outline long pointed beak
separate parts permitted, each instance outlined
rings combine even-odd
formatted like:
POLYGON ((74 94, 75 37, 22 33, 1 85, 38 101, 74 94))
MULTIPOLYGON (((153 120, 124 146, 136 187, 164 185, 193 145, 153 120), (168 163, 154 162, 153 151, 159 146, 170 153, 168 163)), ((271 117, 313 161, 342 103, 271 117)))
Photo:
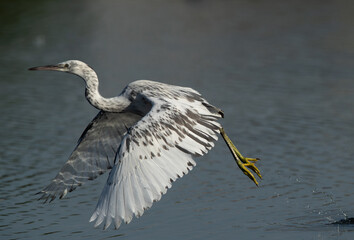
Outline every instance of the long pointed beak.
POLYGON ((47 70, 58 71, 62 71, 63 69, 64 68, 57 65, 47 65, 45 66, 41 66, 29 68, 28 70, 47 70))

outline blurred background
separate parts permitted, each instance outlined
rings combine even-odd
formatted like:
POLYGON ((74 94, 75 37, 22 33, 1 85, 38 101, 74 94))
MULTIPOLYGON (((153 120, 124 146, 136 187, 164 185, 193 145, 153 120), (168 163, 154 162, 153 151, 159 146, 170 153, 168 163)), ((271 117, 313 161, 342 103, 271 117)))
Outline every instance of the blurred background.
POLYGON ((0 239, 7 239, 241 239, 354 239, 354 225, 339 225, 332 222, 354 216, 353 170, 354 106, 354 3, 350 1, 217 1, 201 0, 167 1, 160 0, 148 1, 137 0, 105 1, 36 1, 2 0, 0 4, 0 142, 0 239), (44 204, 36 200, 36 193, 46 186, 57 173, 73 149, 81 133, 97 112, 84 98, 84 83, 77 76, 53 72, 28 72, 29 67, 58 63, 69 59, 78 59, 86 62, 96 70, 100 79, 100 93, 107 97, 118 95, 129 82, 139 79, 147 79, 195 88, 211 103, 225 111, 225 119, 221 121, 227 132, 245 156, 262 158, 258 165, 263 176, 258 188, 240 172, 223 141, 219 141, 209 154, 197 160, 197 167, 186 176, 176 182, 166 195, 141 217, 117 230, 96 228, 88 222, 107 178, 106 174, 68 194, 67 198, 44 204))

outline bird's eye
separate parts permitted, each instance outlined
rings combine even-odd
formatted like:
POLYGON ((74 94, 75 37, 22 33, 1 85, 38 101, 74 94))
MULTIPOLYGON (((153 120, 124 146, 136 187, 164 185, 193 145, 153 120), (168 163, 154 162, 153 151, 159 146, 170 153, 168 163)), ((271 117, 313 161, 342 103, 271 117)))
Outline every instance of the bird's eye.
POLYGON ((70 67, 69 66, 69 64, 67 63, 63 66, 66 68, 70 67))

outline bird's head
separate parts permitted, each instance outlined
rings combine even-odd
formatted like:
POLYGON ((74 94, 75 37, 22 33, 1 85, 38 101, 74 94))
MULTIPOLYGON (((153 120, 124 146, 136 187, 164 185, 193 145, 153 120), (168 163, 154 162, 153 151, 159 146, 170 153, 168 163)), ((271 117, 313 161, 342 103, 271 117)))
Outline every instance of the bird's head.
POLYGON ((57 64, 51 65, 41 66, 29 68, 29 70, 45 70, 58 71, 70 73, 75 74, 79 76, 83 76, 85 75, 85 71, 90 70, 92 70, 87 64, 81 61, 77 60, 69 60, 57 64))

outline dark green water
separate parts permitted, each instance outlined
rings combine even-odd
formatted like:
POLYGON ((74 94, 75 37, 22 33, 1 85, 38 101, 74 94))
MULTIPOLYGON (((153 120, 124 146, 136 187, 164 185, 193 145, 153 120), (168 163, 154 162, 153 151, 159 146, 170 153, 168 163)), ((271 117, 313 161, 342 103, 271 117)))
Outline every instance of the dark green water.
POLYGON ((0 161, 0 239, 261 239, 354 239, 354 225, 335 225, 329 224, 354 215, 354 159, 354 4, 350 2, 312 1, 216 1, 0 1, 0 134, 1 138, 0 161), (189 174, 176 182, 166 195, 141 217, 122 227, 117 231, 96 229, 88 222, 106 180, 107 174, 70 193, 66 199, 46 204, 36 201, 35 193, 41 190, 54 177, 73 149, 80 134, 97 112, 84 100, 84 82, 75 76, 51 72, 28 72, 29 67, 60 62, 69 59, 79 59, 85 61, 97 71, 100 78, 102 96, 113 96, 119 94, 125 85, 136 79, 147 79, 192 87, 201 92, 207 100, 225 111, 223 125, 244 155, 262 158, 259 167, 264 177, 258 189, 239 171, 224 143, 220 140, 209 154, 197 160, 197 167, 189 174))

